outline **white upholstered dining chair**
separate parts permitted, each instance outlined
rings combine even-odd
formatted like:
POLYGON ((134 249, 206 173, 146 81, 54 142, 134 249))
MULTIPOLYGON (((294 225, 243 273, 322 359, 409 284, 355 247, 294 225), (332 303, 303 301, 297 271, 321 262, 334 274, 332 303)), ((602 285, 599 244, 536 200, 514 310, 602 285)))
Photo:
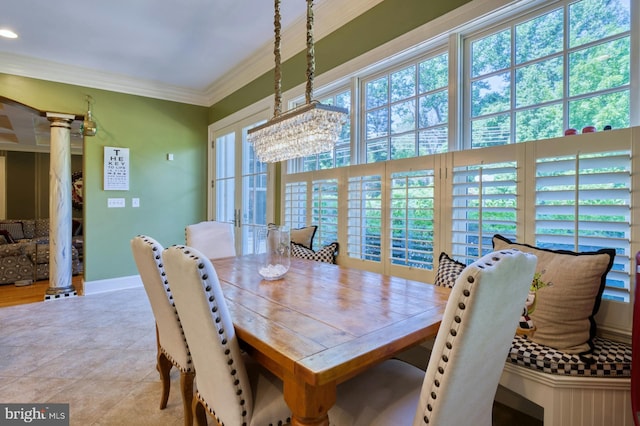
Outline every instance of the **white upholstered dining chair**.
POLYGON ((522 307, 532 281, 537 261, 535 256, 515 250, 502 250, 484 256, 463 270, 452 289, 428 364, 426 372, 398 360, 389 360, 338 386, 337 402, 329 412, 330 424, 338 426, 436 425, 441 426, 477 425, 491 426, 493 402, 508 351, 516 330, 522 307))
POLYGON ((200 251, 210 259, 215 259, 236 256, 234 231, 233 224, 215 221, 204 221, 199 223, 186 226, 185 231, 185 238, 186 246, 192 247, 200 251))
POLYGON ((185 246, 173 246, 164 251, 163 257, 167 274, 172 286, 175 302, 197 373, 196 380, 196 393, 193 403, 193 412, 198 425, 206 425, 207 414, 211 416, 221 425, 278 425, 290 422, 291 413, 284 400, 281 381, 241 352, 231 317, 215 270, 208 257, 196 249, 185 246))
POLYGON ((170 371, 173 365, 180 371, 181 378, 180 382, 184 413, 185 425, 191 426, 193 421, 191 406, 193 395, 194 368, 187 344, 183 335, 181 323, 174 305, 170 287, 165 275, 162 258, 163 247, 155 240, 149 236, 139 235, 132 239, 131 244, 133 255, 153 312, 156 323, 157 353, 157 370, 159 371, 162 385, 162 391, 160 409, 166 408, 170 390, 170 371))

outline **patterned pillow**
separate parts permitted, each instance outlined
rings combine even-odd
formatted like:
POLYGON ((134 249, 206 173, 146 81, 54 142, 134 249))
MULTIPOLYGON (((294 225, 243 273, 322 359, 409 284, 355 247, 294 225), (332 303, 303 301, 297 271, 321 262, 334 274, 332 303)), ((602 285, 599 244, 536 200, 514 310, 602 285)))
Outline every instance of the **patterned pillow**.
POLYGON ((17 240, 24 239, 25 237, 23 229, 23 222, 6 222, 4 223, 0 223, 0 230, 4 230, 8 231, 14 241, 17 240))
POLYGON ((434 285, 451 288, 454 286, 456 279, 466 266, 466 265, 453 259, 446 253, 442 252, 439 257, 439 263, 434 285))
POLYGON ((607 275, 613 264, 615 253, 615 249, 601 249, 597 251, 578 253, 566 250, 551 250, 514 242, 500 235, 493 235, 493 246, 495 250, 509 249, 513 248, 536 255, 538 259, 536 273, 547 285, 536 292, 536 305, 531 317, 536 329, 530 340, 572 354, 591 353, 596 332, 595 315, 598 311, 607 275))
POLYGON ((11 244, 15 242, 12 237, 8 230, 0 230, 0 235, 4 241, 2 244, 11 244))
POLYGON ((292 229, 290 232, 290 236, 291 242, 301 245, 309 249, 313 249, 313 240, 318 226, 313 225, 307 227, 296 229, 292 229))
POLYGON ((318 251, 314 251, 292 241, 291 246, 291 252, 292 256, 305 259, 318 261, 328 263, 335 263, 335 258, 338 248, 338 243, 336 242, 331 243, 325 246, 318 251))

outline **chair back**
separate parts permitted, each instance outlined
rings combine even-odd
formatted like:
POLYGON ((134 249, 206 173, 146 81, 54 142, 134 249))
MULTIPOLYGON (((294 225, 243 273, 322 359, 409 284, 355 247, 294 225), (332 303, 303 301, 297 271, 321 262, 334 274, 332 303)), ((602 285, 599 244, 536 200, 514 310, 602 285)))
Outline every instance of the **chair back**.
POLYGON ((199 397, 212 409, 220 424, 231 425, 250 424, 253 405, 253 396, 236 334, 222 291, 216 272, 207 256, 196 249, 184 246, 174 246, 165 250, 163 256, 168 277, 171 283, 176 305, 197 373, 196 380, 199 397))
POLYGON ((494 398, 521 312, 531 284, 538 259, 533 255, 515 250, 500 250, 484 256, 465 268, 458 278, 451 292, 428 365, 421 391, 418 408, 414 420, 414 425, 458 425, 469 424, 490 426, 492 422, 492 410, 494 398))
POLYGON ((633 420, 636 426, 640 426, 640 421, 639 417, 640 411, 640 251, 636 255, 636 269, 634 295, 633 317, 632 334, 632 354, 631 377, 631 404, 633 420))
POLYGON ((205 221, 196 224, 188 225, 185 229, 185 240, 187 246, 195 248, 205 255, 208 259, 213 259, 236 256, 235 243, 233 224, 214 221, 205 221))
POLYGON ((163 249, 162 245, 149 236, 139 235, 131 240, 131 246, 135 262, 149 300, 156 321, 158 336, 158 343, 167 356, 184 371, 192 371, 191 357, 183 333, 179 317, 172 300, 173 296, 164 270, 162 256, 163 249))

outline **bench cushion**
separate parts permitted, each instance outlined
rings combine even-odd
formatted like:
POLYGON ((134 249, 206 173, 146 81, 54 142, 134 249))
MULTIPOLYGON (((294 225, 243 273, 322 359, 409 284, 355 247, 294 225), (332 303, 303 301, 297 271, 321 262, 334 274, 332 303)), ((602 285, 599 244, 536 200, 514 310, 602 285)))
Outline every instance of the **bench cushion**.
POLYGON ((545 373, 589 377, 630 377, 631 365, 631 346, 599 337, 594 338, 594 349, 593 353, 581 356, 576 354, 571 354, 528 340, 523 336, 516 335, 513 340, 512 345, 507 358, 507 362, 545 373))

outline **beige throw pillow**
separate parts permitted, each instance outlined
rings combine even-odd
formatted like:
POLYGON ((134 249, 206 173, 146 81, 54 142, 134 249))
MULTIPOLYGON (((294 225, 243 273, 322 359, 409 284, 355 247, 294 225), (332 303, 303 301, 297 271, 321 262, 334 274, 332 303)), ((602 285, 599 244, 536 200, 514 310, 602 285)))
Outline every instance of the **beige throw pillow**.
POLYGON ((313 250, 313 239, 317 229, 317 226, 313 225, 302 228, 296 229, 291 229, 290 236, 291 242, 301 245, 309 249, 313 250))
POLYGON ((538 259, 536 272, 540 273, 541 279, 550 285, 537 291, 536 307, 531 317, 537 329, 530 340, 569 353, 581 354, 590 352, 593 348, 592 340, 595 336, 596 328, 594 317, 599 308, 607 273, 611 269, 615 255, 615 249, 602 249, 595 252, 583 252, 579 253, 562 250, 555 251, 517 243, 496 234, 493 238, 493 246, 495 250, 513 248, 536 255, 538 259))

